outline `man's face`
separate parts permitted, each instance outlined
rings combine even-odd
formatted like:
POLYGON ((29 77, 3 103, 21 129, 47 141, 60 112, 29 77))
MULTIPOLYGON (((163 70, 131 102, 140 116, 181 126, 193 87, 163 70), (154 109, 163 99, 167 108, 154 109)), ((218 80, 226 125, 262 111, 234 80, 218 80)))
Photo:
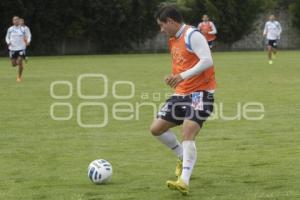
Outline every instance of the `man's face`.
POLYGON ((19 24, 19 17, 13 17, 12 21, 15 26, 18 26, 19 24))
POLYGON ((176 32, 177 32, 175 23, 172 19, 168 18, 166 22, 163 22, 158 19, 157 18, 157 22, 160 27, 160 31, 165 34, 169 36, 170 37, 171 37, 175 36, 176 32))
POLYGON ((270 21, 274 21, 275 20, 275 16, 274 15, 270 15, 269 19, 270 21))
POLYGON ((24 19, 20 18, 19 21, 19 23, 22 27, 24 24, 24 19))
POLYGON ((207 15, 203 15, 202 20, 206 22, 209 20, 208 16, 207 15))

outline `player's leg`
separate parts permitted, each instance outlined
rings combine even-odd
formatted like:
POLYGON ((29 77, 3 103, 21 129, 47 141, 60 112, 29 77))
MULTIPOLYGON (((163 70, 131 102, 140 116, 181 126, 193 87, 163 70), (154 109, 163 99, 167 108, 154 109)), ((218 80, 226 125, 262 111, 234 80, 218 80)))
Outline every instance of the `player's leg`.
POLYGON ((180 178, 181 178, 186 185, 189 185, 189 181, 196 161, 197 155, 196 147, 195 143, 195 139, 200 130, 200 126, 197 122, 189 120, 185 120, 183 124, 182 134, 183 140, 182 144, 183 148, 183 168, 182 173, 180 178))
POLYGON ((182 171, 182 166, 183 152, 182 145, 178 140, 175 134, 170 129, 173 127, 178 126, 174 123, 170 122, 163 119, 157 118, 159 119, 154 120, 150 128, 152 135, 156 137, 159 141, 174 152, 178 158, 175 170, 175 176, 179 177, 181 175, 182 171))
POLYGON ((182 97, 172 96, 166 102, 162 107, 158 113, 157 118, 152 124, 150 130, 152 134, 153 135, 162 143, 164 144, 176 154, 178 158, 175 170, 175 174, 178 178, 181 174, 182 170, 182 160, 183 154, 182 145, 178 140, 176 136, 170 129, 174 127, 183 123, 183 117, 184 119, 185 114, 182 109, 182 105, 178 105, 176 104, 182 100, 182 97), (182 119, 178 119, 178 118, 182 118, 182 119))
POLYGON ((273 64, 272 57, 272 50, 273 52, 271 42, 270 40, 267 47, 268 49, 268 54, 269 64, 273 64))
POLYGON ((154 120, 150 128, 150 132, 162 143, 166 145, 169 148, 177 155, 179 159, 182 159, 182 147, 180 143, 177 139, 176 135, 169 129, 176 126, 182 124, 184 116, 184 112, 182 112, 181 107, 175 104, 179 102, 183 99, 182 98, 175 96, 171 96, 162 107, 158 113, 157 115, 157 119, 154 120), (178 120, 177 116, 178 117, 182 117, 182 120, 178 120))
POLYGON ((18 68, 17 82, 20 82, 22 80, 22 76, 24 67, 23 64, 23 60, 22 56, 19 56, 17 60, 18 68))
POLYGON ((277 54, 277 48, 272 48, 274 56, 275 55, 277 54))
POLYGON ((9 58, 10 56, 12 66, 15 67, 17 66, 17 58, 16 54, 17 56, 16 52, 12 51, 9 52, 9 58))
POLYGON ((180 142, 178 140, 175 134, 170 130, 171 128, 176 126, 177 125, 173 123, 160 118, 158 118, 154 120, 150 128, 150 131, 155 138, 165 145, 175 153, 179 159, 182 159, 182 146, 180 142))
POLYGON ((177 181, 167 181, 167 186, 171 189, 175 189, 180 191, 184 195, 188 193, 189 181, 197 158, 197 154, 195 142, 195 139, 199 132, 203 124, 213 111, 213 107, 214 99, 213 94, 205 91, 197 92, 193 93, 191 98, 189 102, 190 102, 190 106, 186 110, 186 118, 183 123, 182 133, 183 143, 182 141, 183 153, 183 167, 181 176, 179 177, 177 181))
POLYGON ((275 58, 276 58, 277 50, 277 41, 275 40, 272 47, 272 57, 275 58))
POLYGON ((28 61, 27 51, 29 50, 25 49, 24 52, 24 62, 27 63, 28 61))
POLYGON ((11 59, 11 63, 13 67, 15 67, 19 64, 17 64, 17 59, 11 59))
POLYGON ((183 139, 182 143, 183 153, 183 158, 182 171, 181 175, 178 179, 177 181, 167 181, 167 186, 171 189, 179 190, 183 195, 184 195, 188 194, 189 188, 189 184, 190 178, 192 174, 193 169, 196 162, 197 156, 197 152, 195 143, 195 139, 200 130, 200 125, 196 122, 189 120, 185 120, 183 124, 182 135, 183 139))

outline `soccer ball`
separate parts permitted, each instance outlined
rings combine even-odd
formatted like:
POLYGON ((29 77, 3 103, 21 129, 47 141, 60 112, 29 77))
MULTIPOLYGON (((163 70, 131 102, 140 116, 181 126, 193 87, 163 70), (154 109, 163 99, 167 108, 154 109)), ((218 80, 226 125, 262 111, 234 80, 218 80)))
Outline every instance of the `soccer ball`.
POLYGON ((92 182, 96 184, 100 184, 108 182, 111 179, 113 171, 112 170, 112 165, 107 161, 103 159, 99 159, 91 162, 88 167, 88 176, 92 182))

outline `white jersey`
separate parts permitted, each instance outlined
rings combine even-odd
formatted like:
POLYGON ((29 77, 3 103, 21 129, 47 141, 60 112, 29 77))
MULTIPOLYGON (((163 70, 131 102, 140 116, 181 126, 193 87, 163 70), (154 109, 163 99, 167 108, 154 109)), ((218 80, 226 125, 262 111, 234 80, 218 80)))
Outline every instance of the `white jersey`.
POLYGON ((22 26, 20 26, 24 28, 26 39, 28 44, 29 43, 31 42, 31 36, 32 38, 31 32, 28 26, 24 25, 22 26))
POLYGON ((266 34, 267 41, 268 40, 275 40, 280 39, 280 35, 282 31, 282 29, 280 23, 277 21, 270 21, 266 22, 264 29, 264 34, 266 34))
POLYGON ((217 34, 217 30, 216 27, 212 21, 207 21, 209 22, 201 22, 198 24, 198 28, 200 31, 201 33, 201 26, 202 28, 203 24, 205 24, 209 23, 209 27, 210 26, 212 30, 209 32, 207 33, 213 35, 217 34))
POLYGON ((24 50, 26 49, 26 45, 25 40, 29 41, 28 40, 28 38, 31 39, 31 33, 29 36, 27 31, 25 31, 25 28, 20 26, 11 26, 7 31, 6 38, 6 42, 8 45, 9 50, 14 51, 24 50))

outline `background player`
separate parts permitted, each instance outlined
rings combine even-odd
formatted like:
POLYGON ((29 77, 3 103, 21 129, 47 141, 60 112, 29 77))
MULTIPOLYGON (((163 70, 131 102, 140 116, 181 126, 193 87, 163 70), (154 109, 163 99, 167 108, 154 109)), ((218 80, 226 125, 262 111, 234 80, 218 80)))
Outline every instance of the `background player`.
POLYGON ((269 17, 269 21, 266 22, 265 25, 263 33, 263 36, 266 37, 267 41, 268 55, 269 60, 269 64, 273 64, 272 55, 273 54, 274 59, 277 52, 277 44, 281 34, 282 30, 281 26, 279 22, 275 20, 275 16, 274 15, 270 15, 269 17))
POLYGON ((169 98, 159 112, 157 117, 152 124, 150 129, 152 134, 161 142, 174 151, 178 158, 175 174, 179 179, 175 181, 167 180, 167 186, 171 189, 178 190, 183 194, 187 194, 189 189, 189 180, 196 162, 197 154, 196 150, 195 139, 204 122, 213 110, 213 94, 216 85, 215 80, 213 63, 210 50, 206 40, 202 34, 196 29, 183 23, 182 15, 174 7, 168 6, 161 7, 156 15, 157 23, 159 24, 161 31, 169 36, 169 46, 172 59, 172 74, 165 78, 166 84, 175 89, 175 94, 169 98), (169 129, 182 124, 182 144, 178 141, 175 134, 169 129))
POLYGON ((199 31, 203 34, 208 42, 210 48, 214 47, 213 46, 213 43, 216 39, 217 30, 213 22, 209 20, 209 19, 208 15, 204 15, 203 14, 202 21, 198 26, 199 31))
POLYGON ((20 19, 18 16, 14 16, 12 20, 13 24, 7 31, 6 38, 6 42, 8 46, 10 52, 9 53, 11 59, 12 65, 13 66, 18 66, 18 69, 17 82, 20 82, 22 79, 23 67, 23 59, 25 59, 26 54, 25 56, 26 43, 28 44, 27 38, 32 38, 25 32, 24 28, 20 26, 20 19))

